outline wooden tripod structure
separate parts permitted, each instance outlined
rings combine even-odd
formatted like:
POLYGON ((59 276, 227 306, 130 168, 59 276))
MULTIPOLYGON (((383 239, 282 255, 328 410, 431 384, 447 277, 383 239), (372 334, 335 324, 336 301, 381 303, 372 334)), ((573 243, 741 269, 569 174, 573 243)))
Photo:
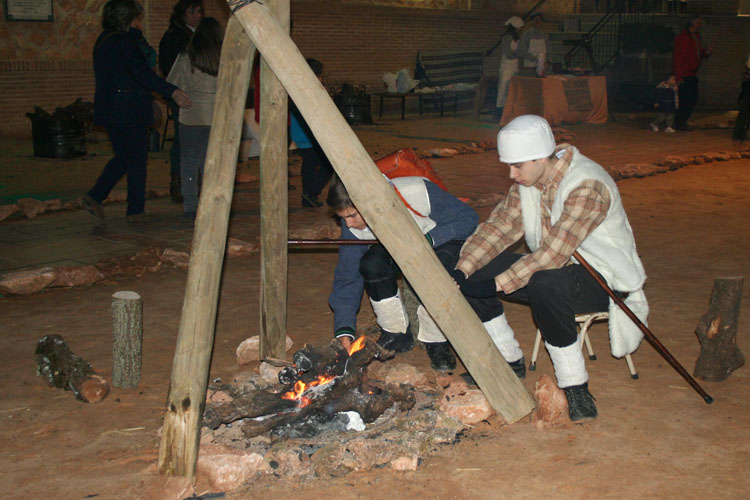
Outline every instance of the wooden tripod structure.
POLYGON ((214 334, 222 262, 224 255, 244 106, 256 48, 262 53, 261 136, 261 356, 283 357, 286 328, 287 257, 287 92, 300 110, 365 221, 387 248, 492 405, 509 424, 530 413, 535 403, 498 351, 483 326, 441 264, 401 201, 390 187, 289 36, 289 0, 227 0, 232 11, 223 45, 215 106, 186 287, 159 454, 159 471, 164 474, 179 475, 194 479, 214 334))

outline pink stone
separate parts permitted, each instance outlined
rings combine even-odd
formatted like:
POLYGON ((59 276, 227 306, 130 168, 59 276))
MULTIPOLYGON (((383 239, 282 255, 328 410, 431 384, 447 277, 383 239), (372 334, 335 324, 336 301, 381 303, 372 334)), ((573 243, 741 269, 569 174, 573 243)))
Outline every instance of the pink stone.
POLYGON ((174 266, 181 269, 186 269, 189 267, 189 263, 190 255, 186 252, 182 252, 169 248, 165 248, 162 254, 162 260, 166 263, 174 266))
POLYGON ((224 391, 215 391, 208 388, 206 396, 206 403, 210 403, 214 404, 225 403, 233 401, 232 397, 224 391))
POLYGON ((377 376, 383 380, 388 384, 409 384, 415 387, 418 387, 427 385, 427 377, 413 365, 406 363, 383 363, 378 365, 377 376))
POLYGON ((270 383, 279 383, 278 376, 279 372, 284 368, 282 367, 278 367, 266 362, 261 362, 259 369, 259 373, 261 377, 265 382, 270 383))
POLYGON ((466 425, 474 425, 491 417, 495 412, 480 390, 476 389, 469 389, 466 383, 460 380, 454 380, 444 391, 439 404, 439 409, 447 415, 457 419, 466 425))
POLYGON ((193 492, 193 486, 188 478, 180 476, 165 476, 159 475, 157 470, 143 472, 149 476, 144 478, 141 491, 138 498, 144 500, 180 500, 192 496, 193 492))
POLYGON ((304 476, 313 474, 313 470, 311 461, 308 455, 301 453, 299 450, 289 449, 274 452, 274 459, 278 462, 279 466, 276 472, 284 476, 304 476))
POLYGON ((213 488, 220 491, 229 491, 237 489, 257 474, 271 472, 271 468, 265 461, 263 456, 257 453, 247 453, 241 450, 219 445, 205 445, 200 448, 197 466, 197 473, 205 475, 213 488))
POLYGON ((247 242, 234 238, 230 238, 227 244, 226 253, 227 257, 231 258, 249 255, 259 250, 259 245, 255 242, 247 242))
POLYGON ((43 289, 55 281, 56 277, 56 271, 48 267, 43 268, 19 271, 8 273, 0 279, 0 292, 9 295, 27 295, 35 293, 43 289))
MULTIPOLYGON (((236 350, 237 363, 240 365, 246 364, 250 362, 259 360, 259 336, 253 336, 240 343, 236 350)), ((287 336, 286 341, 285 351, 289 351, 293 345, 293 342, 291 338, 287 336)))
POLYGON ((51 286, 60 287, 72 287, 88 285, 105 279, 104 274, 96 267, 91 264, 86 266, 64 266, 56 268, 57 277, 51 286))
POLYGON ((0 205, 0 221, 5 220, 19 210, 15 204, 11 204, 9 205, 0 205))
POLYGON ((62 209, 62 201, 59 199, 54 199, 50 200, 45 200, 43 203, 46 211, 50 212, 51 211, 58 211, 62 209))
POLYGON ((401 456, 395 459, 390 462, 390 467, 396 470, 403 471, 412 471, 417 469, 419 458, 417 455, 409 455, 407 456, 401 456))
POLYGON ((19 210, 28 218, 33 218, 40 214, 44 213, 45 209, 44 203, 38 200, 30 198, 23 198, 18 200, 16 204, 19 210))
POLYGON ((537 403, 537 407, 532 417, 532 422, 538 427, 557 426, 564 425, 570 422, 568 412, 568 405, 566 397, 564 393, 557 385, 553 379, 547 375, 541 375, 535 384, 533 395, 537 403))

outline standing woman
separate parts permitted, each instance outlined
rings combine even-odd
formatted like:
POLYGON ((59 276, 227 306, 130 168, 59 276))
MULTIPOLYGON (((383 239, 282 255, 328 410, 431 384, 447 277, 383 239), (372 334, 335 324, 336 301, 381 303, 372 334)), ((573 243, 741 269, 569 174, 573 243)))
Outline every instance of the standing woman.
MULTIPOLYGON (((496 119, 502 116, 508 92, 509 84, 512 77, 518 74, 519 70, 519 54, 518 49, 520 37, 520 33, 518 30, 524 26, 524 22, 519 16, 513 16, 504 23, 506 27, 506 32, 498 43, 501 47, 501 52, 502 56, 499 71, 498 88, 496 104, 496 119)), ((492 52, 497 45, 489 51, 488 55, 492 52)))
POLYGON ((219 22, 214 18, 204 18, 200 22, 188 44, 186 50, 179 54, 167 79, 171 83, 185 90, 193 104, 191 108, 182 111, 179 116, 179 125, 181 141, 180 149, 181 177, 181 193, 183 197, 183 210, 186 217, 194 219, 197 211, 200 181, 202 177, 207 149, 217 86, 217 79, 223 35, 223 30, 219 22))
POLYGON ((117 182, 127 173, 128 188, 126 217, 128 222, 145 222, 151 219, 145 212, 145 199, 147 164, 147 128, 154 123, 152 91, 174 100, 178 105, 188 107, 192 104, 185 93, 155 74, 149 67, 135 37, 129 33, 130 26, 141 14, 143 10, 140 4, 134 0, 110 0, 104 5, 102 23, 104 30, 96 41, 93 52, 93 61, 95 76, 94 113, 94 123, 105 128, 109 136, 115 156, 107 163, 93 188, 82 199, 82 206, 101 221, 105 218, 101 205, 117 182))
MULTIPOLYGON (((169 22, 169 26, 162 38, 159 45, 159 68, 162 75, 166 78, 169 74, 178 55, 184 51, 192 35, 203 16, 203 0, 178 0, 172 10, 169 22)), ((170 196, 173 202, 181 204, 180 171, 180 138, 178 125, 179 121, 179 106, 173 101, 168 101, 174 124, 174 136, 170 153, 170 172, 171 176, 170 191, 170 196)))

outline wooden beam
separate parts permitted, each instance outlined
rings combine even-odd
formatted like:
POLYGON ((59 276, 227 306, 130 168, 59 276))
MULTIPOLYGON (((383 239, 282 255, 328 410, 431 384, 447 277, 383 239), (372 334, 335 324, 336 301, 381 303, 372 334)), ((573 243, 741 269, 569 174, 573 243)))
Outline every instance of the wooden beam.
MULTIPOLYGON (((288 97, 284 88, 263 59, 261 59, 260 142, 261 146, 260 163, 261 264, 259 358, 284 358, 286 343, 288 255, 287 250, 288 218, 288 145, 287 141, 288 97)), ((286 35, 289 31, 290 0, 270 0, 268 4, 286 35)))
POLYGON ((159 454, 159 471, 163 474, 187 476, 191 481, 195 481, 195 470, 214 335, 220 280, 225 248, 245 102, 248 89, 255 48, 236 19, 230 17, 222 49, 217 91, 205 166, 205 172, 196 221, 185 294, 181 317, 159 454))
POLYGON ((450 341, 491 404, 510 424, 530 413, 534 406, 533 400, 498 351, 481 323, 444 269, 419 229, 334 104, 324 88, 309 68, 300 52, 264 4, 253 2, 240 6, 233 0, 229 0, 236 9, 234 13, 270 67, 298 107, 366 222, 389 251, 427 308, 450 341))

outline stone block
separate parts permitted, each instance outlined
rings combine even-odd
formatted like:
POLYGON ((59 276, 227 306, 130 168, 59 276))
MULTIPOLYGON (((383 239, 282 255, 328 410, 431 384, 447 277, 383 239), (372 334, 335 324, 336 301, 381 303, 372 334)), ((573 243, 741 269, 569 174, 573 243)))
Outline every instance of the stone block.
POLYGON ((487 400, 479 389, 470 389, 465 382, 458 380, 454 380, 449 386, 444 389, 439 405, 439 409, 447 415, 455 418, 459 420, 465 425, 474 425, 491 417, 495 412, 487 400))
POLYGON ((259 244, 256 242, 247 242, 234 238, 230 237, 227 244, 226 253, 227 258, 231 258, 245 256, 249 255, 255 252, 259 251, 259 244))
POLYGON ((262 455, 255 453, 246 453, 241 450, 219 445, 201 446, 197 465, 197 473, 206 476, 212 488, 221 491, 230 491, 238 488, 258 474, 271 472, 272 470, 262 455))
POLYGON ((35 293, 43 289, 51 284, 55 281, 57 275, 55 269, 48 267, 34 269, 24 270, 8 273, 0 279, 0 293, 11 295, 27 295, 35 293))
POLYGON ((57 287, 72 287, 89 285, 105 279, 104 274, 96 267, 91 264, 86 266, 63 266, 56 268, 56 280, 50 285, 57 287))
POLYGON ((419 462, 419 457, 416 455, 404 455, 406 456, 401 456, 395 459, 390 462, 390 467, 396 470, 403 471, 411 471, 416 470, 419 462))
MULTIPOLYGON (((259 336, 253 336, 240 343, 236 350, 237 363, 240 365, 246 364, 252 361, 259 361, 259 336)), ((289 351, 293 345, 293 342, 291 338, 287 336, 286 341, 285 351, 289 351)))
POLYGON ((21 198, 16 203, 18 210, 22 212, 25 217, 29 218, 33 218, 40 214, 45 213, 45 206, 43 202, 32 198, 21 198))
POLYGON ((187 269, 189 266, 190 255, 186 252, 183 252, 168 248, 166 248, 162 253, 162 260, 166 263, 174 266, 181 269, 187 269))
POLYGON ((554 380, 547 375, 541 375, 534 386, 533 396, 537 404, 536 409, 532 417, 532 421, 538 428, 561 426, 570 422, 568 414, 568 405, 566 397, 563 391, 559 388, 554 380))
POLYGON ((6 219, 18 211, 16 204, 10 204, 8 205, 0 205, 0 222, 6 219))

